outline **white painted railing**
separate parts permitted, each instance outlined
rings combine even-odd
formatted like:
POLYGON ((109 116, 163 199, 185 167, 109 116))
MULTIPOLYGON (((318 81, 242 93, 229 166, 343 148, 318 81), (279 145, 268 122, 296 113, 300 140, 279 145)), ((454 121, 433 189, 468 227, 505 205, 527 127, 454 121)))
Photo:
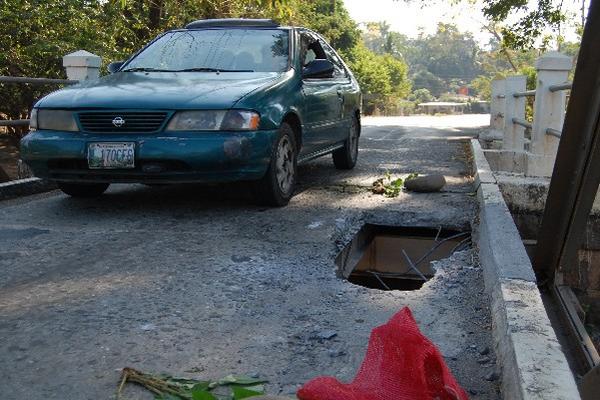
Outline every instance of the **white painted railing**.
POLYGON ((564 120, 566 105, 566 90, 571 89, 571 83, 567 82, 569 72, 572 67, 572 58, 557 52, 550 52, 541 56, 536 62, 537 80, 535 90, 526 90, 526 76, 510 76, 505 79, 492 81, 492 90, 490 132, 491 137, 502 138, 502 157, 506 159, 501 165, 518 165, 518 170, 528 176, 551 176, 564 120), (525 117, 525 97, 535 96, 533 117, 533 121, 527 121, 525 117), (525 129, 529 129, 531 133, 530 142, 525 139, 525 129))

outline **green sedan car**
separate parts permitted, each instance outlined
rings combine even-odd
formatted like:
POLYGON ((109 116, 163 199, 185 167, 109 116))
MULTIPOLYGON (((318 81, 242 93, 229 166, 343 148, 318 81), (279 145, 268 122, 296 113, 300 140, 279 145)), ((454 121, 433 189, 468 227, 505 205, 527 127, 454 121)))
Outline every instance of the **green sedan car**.
POLYGON ((49 94, 36 103, 31 114, 30 131, 21 141, 21 157, 37 176, 56 182, 62 191, 72 196, 88 197, 101 195, 111 183, 165 184, 195 182, 253 181, 261 202, 276 206, 286 205, 293 195, 297 172, 297 165, 327 154, 332 154, 335 167, 350 170, 357 162, 360 127, 361 93, 357 81, 337 53, 316 33, 304 28, 280 26, 270 20, 224 19, 194 21, 184 28, 163 33, 126 61, 108 64, 109 75, 96 80, 85 81, 49 94))

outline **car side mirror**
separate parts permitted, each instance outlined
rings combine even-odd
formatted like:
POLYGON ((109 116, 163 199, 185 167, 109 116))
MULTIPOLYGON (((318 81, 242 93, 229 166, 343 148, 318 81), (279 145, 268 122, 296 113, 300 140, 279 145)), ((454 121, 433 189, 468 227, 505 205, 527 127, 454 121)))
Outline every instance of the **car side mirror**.
POLYGON ((302 73, 303 78, 310 78, 314 79, 323 78, 329 78, 333 77, 334 67, 333 63, 328 60, 324 59, 315 59, 310 62, 303 68, 302 73))
POLYGON ((112 62, 108 64, 107 68, 108 72, 112 74, 118 71, 125 62, 123 61, 115 61, 117 62, 112 62))

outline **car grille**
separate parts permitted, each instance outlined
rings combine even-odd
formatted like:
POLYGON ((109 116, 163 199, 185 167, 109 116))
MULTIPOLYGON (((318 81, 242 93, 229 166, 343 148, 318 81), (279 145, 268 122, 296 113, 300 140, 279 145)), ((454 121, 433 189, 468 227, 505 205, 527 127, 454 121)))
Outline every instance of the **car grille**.
POLYGON ((92 132, 123 133, 132 132, 156 132, 161 128, 168 114, 167 112, 130 112, 109 111, 105 112, 79 112, 79 120, 83 131, 92 132), (119 126, 114 124, 115 118, 117 121, 124 120, 123 124, 119 126))

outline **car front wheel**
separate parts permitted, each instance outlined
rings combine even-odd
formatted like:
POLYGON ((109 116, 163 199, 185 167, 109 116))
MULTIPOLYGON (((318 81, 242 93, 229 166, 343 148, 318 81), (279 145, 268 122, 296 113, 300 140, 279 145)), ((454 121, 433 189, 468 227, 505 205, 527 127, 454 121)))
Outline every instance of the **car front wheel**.
POLYGON ((290 125, 283 123, 280 128, 271 159, 267 172, 263 178, 257 182, 257 193, 259 201, 264 204, 278 207, 287 205, 292 196, 294 191, 296 180, 297 156, 297 150, 294 138, 294 132, 290 125))
POLYGON ((99 196, 105 192, 110 185, 107 183, 80 183, 58 182, 58 186, 61 191, 70 196, 75 197, 95 197, 99 196))
POLYGON ((352 169, 356 164, 358 156, 358 149, 360 126, 357 117, 353 116, 351 120, 349 135, 343 147, 333 152, 333 160, 334 164, 337 169, 352 169))

